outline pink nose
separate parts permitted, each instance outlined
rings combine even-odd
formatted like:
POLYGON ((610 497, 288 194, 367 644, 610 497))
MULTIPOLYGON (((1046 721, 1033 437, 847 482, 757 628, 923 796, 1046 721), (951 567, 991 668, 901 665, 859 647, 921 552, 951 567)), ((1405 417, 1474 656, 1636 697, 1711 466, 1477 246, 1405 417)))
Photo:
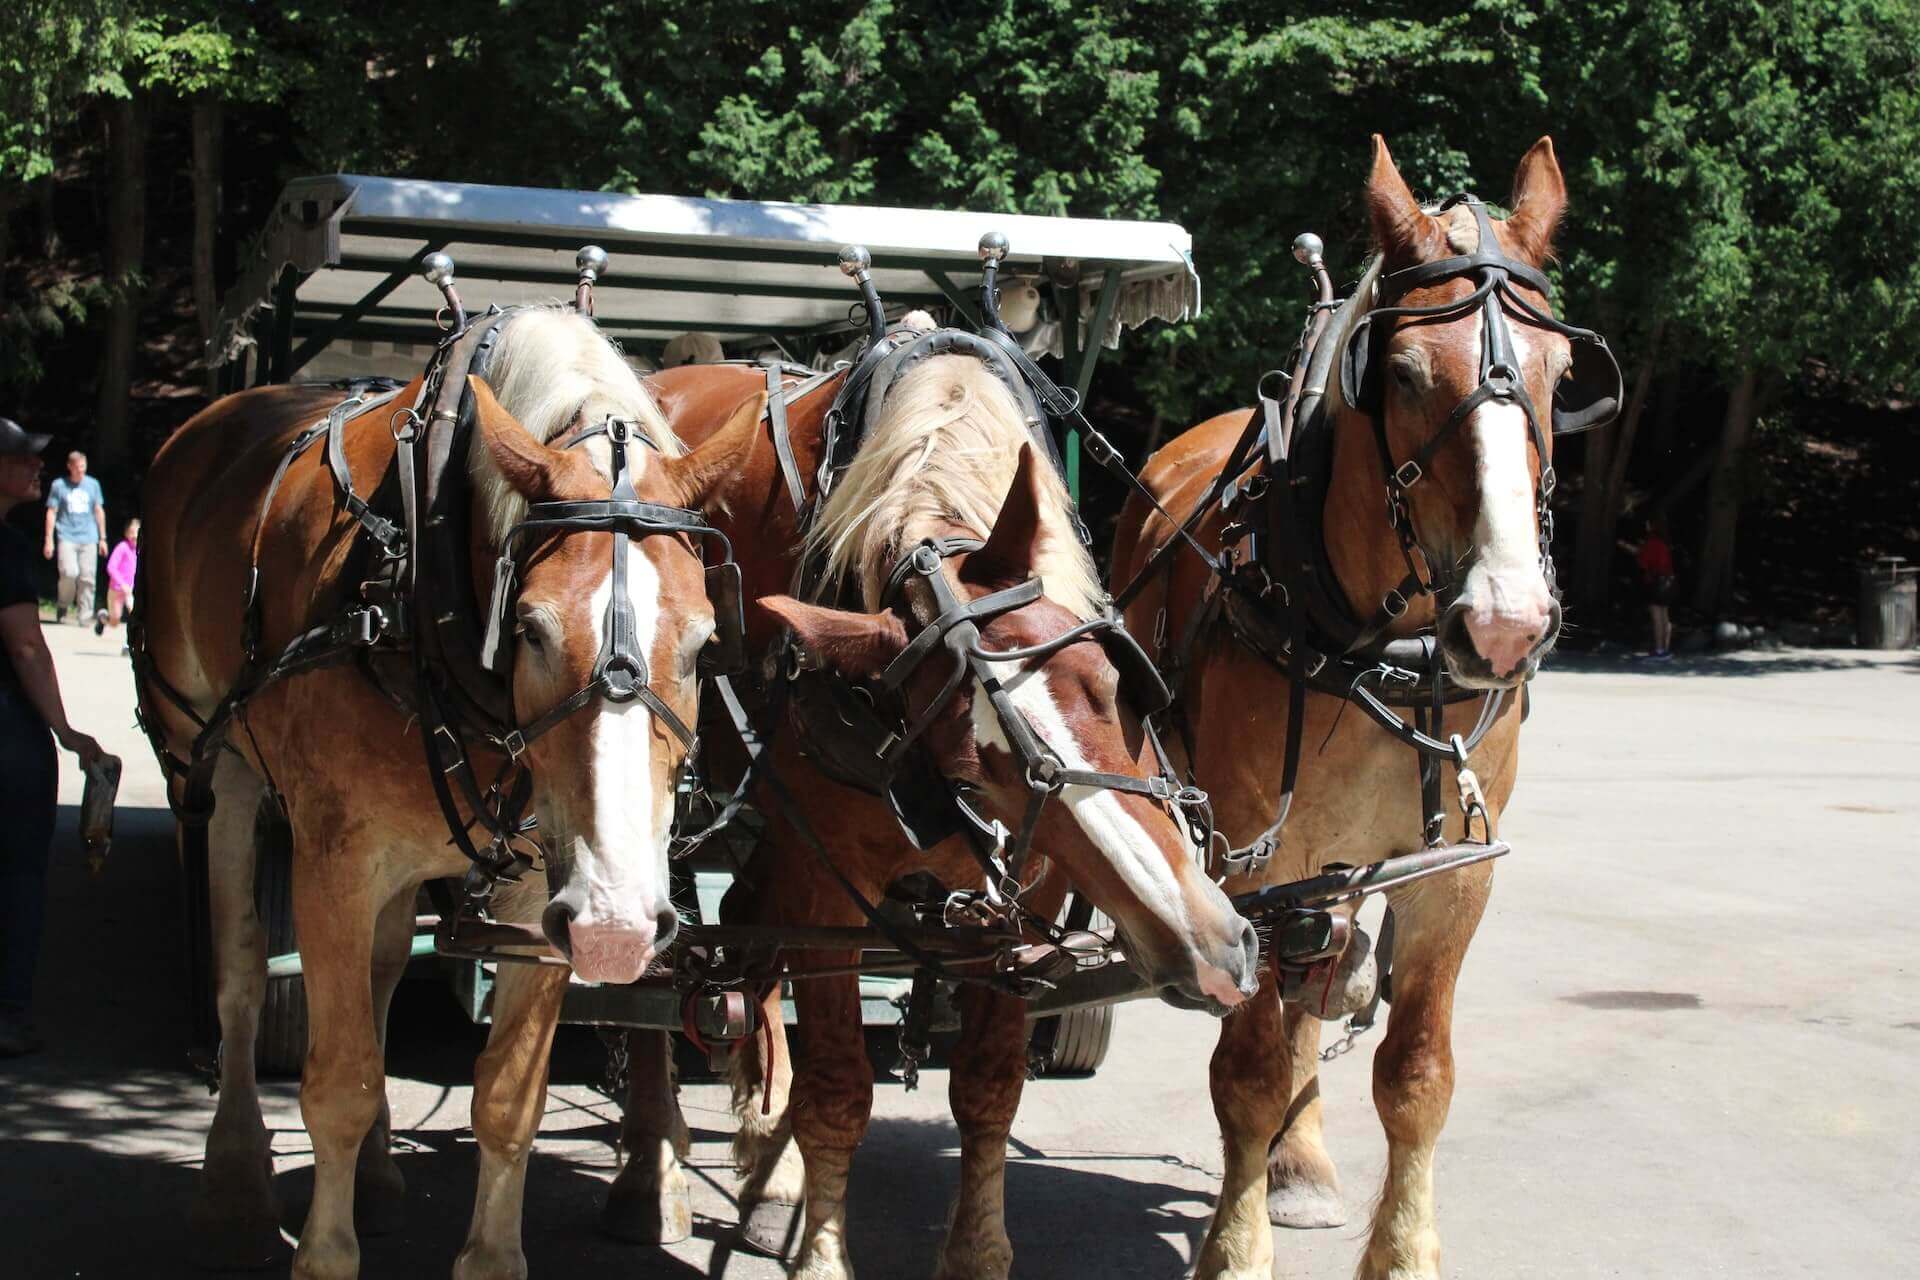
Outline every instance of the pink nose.
POLYGON ((651 922, 639 925, 591 924, 575 920, 569 930, 572 966, 577 976, 585 982, 623 984, 635 982, 644 974, 655 953, 656 929, 651 922))
POLYGON ((1550 615, 1546 609, 1527 609, 1511 612, 1504 610, 1470 610, 1466 617, 1466 626, 1475 649, 1489 664, 1497 676, 1506 677, 1514 674, 1545 637, 1550 623, 1550 615))

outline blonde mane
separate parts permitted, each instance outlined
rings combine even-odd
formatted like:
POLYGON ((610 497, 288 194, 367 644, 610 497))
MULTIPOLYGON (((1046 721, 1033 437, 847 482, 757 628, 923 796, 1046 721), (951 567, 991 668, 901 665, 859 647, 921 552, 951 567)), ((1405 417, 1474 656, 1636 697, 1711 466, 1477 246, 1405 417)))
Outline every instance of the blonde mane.
MULTIPOLYGON (((831 494, 807 538, 805 553, 822 555, 827 569, 821 596, 828 599, 849 582, 856 582, 866 609, 878 609, 887 576, 904 550, 923 537, 949 534, 955 525, 984 540, 990 533, 1016 473, 1021 445, 1030 439, 1021 410, 1004 384, 975 358, 962 355, 933 356, 900 378, 887 394, 878 422, 831 494)), ((1043 538, 1036 552, 1036 571, 1047 597, 1084 619, 1098 615, 1106 599, 1091 558, 1073 530, 1069 494, 1051 466, 1041 467, 1043 538)))
MULTIPOLYGON (((526 309, 511 316, 500 333, 486 377, 501 405, 536 439, 544 443, 564 434, 575 422, 588 423, 610 415, 637 421, 662 456, 680 456, 684 449, 636 373, 591 320, 562 304, 526 309)), ((484 447, 469 451, 470 474, 488 513, 493 545, 498 547, 525 512, 525 500, 507 484, 484 447)), ((605 475, 611 476, 611 445, 602 437, 581 446, 605 475)), ((644 467, 650 450, 628 453, 644 467)))

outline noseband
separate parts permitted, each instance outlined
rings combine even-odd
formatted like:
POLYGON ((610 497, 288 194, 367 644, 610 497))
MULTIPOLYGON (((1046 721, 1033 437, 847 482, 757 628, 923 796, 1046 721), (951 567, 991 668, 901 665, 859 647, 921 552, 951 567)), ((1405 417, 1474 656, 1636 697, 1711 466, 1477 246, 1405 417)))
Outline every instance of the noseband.
MULTIPOLYGON (((634 442, 657 449, 636 423, 611 416, 574 436, 565 447, 574 448, 604 435, 611 443, 613 484, 610 498, 534 503, 506 535, 497 561, 481 661, 489 670, 511 674, 509 625, 520 567, 518 548, 522 536, 530 533, 607 531, 613 534, 611 595, 603 620, 600 648, 590 682, 525 726, 512 729, 502 741, 511 759, 517 763, 530 744, 578 711, 601 698, 617 704, 637 700, 670 729, 691 755, 697 736, 662 698, 650 688, 647 662, 637 643, 634 608, 627 583, 629 540, 658 535, 688 535, 719 540, 723 562, 733 561, 730 541, 697 511, 639 500, 633 484, 628 448, 634 442)), ((735 619, 720 618, 716 623, 722 630, 740 625, 735 619)))

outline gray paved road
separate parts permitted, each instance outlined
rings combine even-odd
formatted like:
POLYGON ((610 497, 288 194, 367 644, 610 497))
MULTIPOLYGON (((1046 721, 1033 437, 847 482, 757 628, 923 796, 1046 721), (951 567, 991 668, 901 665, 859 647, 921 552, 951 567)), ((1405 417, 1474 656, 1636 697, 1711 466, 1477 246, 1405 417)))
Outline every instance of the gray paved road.
MULTIPOLYGON (((1540 681, 1517 801, 1502 832, 1514 845, 1463 980, 1457 1038, 1461 1082, 1438 1168, 1449 1277, 1908 1277, 1920 1252, 1919 997, 1913 920, 1920 917, 1920 664, 1912 655, 1800 652, 1652 668, 1564 661, 1540 681)), ((55 1049, 0 1071, 0 1274, 22 1277, 186 1276, 182 1219, 212 1101, 185 1073, 175 966, 176 890, 157 775, 130 725, 130 682, 116 645, 67 629, 52 633, 76 718, 129 760, 120 842, 102 879, 88 881, 64 809, 42 1009, 55 1049)), ((1162 1006, 1124 1008, 1107 1068, 1096 1079, 1032 1085, 1016 1129, 1008 1187, 1018 1272, 1028 1277, 1180 1277, 1190 1262, 1219 1178, 1218 1146, 1204 1089, 1210 1026, 1162 1006)), ((534 1276, 773 1276, 771 1263, 729 1250, 728 1118, 717 1086, 690 1084, 684 1096, 696 1137, 696 1239, 667 1251, 617 1246, 596 1235, 592 1221, 610 1168, 616 1113, 588 1084, 600 1069, 596 1042, 574 1033, 560 1045, 556 1087, 530 1179, 527 1240, 534 1276)), ((465 1227, 474 1177, 465 1082, 479 1038, 434 985, 408 984, 397 1006, 391 1097, 411 1201, 408 1230, 366 1246, 368 1277, 445 1274, 465 1227)), ((855 1168, 853 1248, 867 1278, 927 1275, 956 1173, 955 1139, 938 1070, 915 1095, 882 1086, 874 1131, 855 1168)), ((1364 1045, 1325 1073, 1329 1138, 1343 1164, 1354 1227, 1281 1236, 1277 1277, 1347 1277, 1384 1153, 1369 1099, 1364 1045)), ((268 1086, 279 1186, 294 1230, 311 1181, 293 1084, 268 1086)))

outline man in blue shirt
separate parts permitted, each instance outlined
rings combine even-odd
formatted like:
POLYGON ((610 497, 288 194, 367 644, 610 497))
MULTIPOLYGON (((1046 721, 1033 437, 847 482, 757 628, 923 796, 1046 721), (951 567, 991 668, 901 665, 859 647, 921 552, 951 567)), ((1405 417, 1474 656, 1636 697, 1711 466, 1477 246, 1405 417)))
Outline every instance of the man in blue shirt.
POLYGON ((58 556, 58 588, 56 621, 64 621, 69 606, 76 611, 76 621, 83 626, 91 622, 95 607, 95 587, 98 561, 108 554, 106 538, 107 523, 100 484, 87 475, 87 458, 77 450, 67 455, 67 476, 54 480, 47 493, 43 556, 51 560, 58 556))

